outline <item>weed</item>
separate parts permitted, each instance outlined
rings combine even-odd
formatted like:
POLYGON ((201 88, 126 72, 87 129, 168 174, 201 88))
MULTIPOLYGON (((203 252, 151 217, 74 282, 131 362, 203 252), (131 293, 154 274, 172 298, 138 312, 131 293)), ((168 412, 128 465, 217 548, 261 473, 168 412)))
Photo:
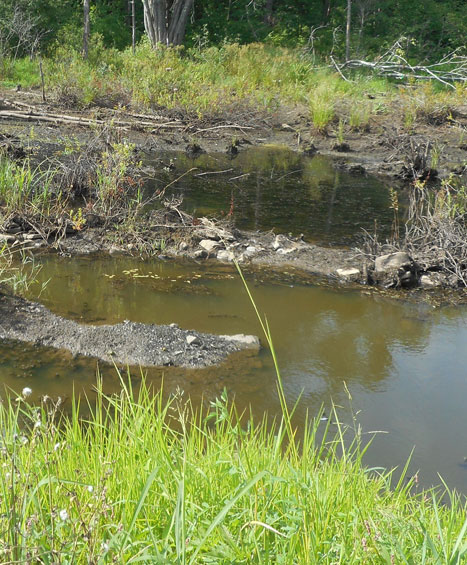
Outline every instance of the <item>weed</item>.
POLYGON ((321 99, 315 99, 310 103, 311 117, 313 124, 317 131, 321 133, 325 133, 329 124, 330 124, 334 117, 334 109, 333 104, 325 100, 321 99))
POLYGON ((336 134, 336 139, 338 144, 343 144, 344 142, 344 132, 345 124, 344 120, 341 118, 339 119, 338 128, 336 134))

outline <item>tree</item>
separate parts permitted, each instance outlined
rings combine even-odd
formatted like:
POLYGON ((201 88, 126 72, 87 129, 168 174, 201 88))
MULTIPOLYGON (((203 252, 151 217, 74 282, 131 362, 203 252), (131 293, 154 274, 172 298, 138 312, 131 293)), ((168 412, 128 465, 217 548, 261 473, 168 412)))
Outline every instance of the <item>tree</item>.
POLYGON ((345 57, 346 61, 348 61, 350 57, 350 40, 351 20, 351 16, 352 0, 347 0, 347 4, 346 25, 346 36, 345 57))
POLYGON ((144 12, 144 23, 147 34, 153 46, 156 47, 160 44, 167 45, 180 45, 184 38, 187 23, 194 0, 143 0, 144 12))
POLYGON ((83 56, 86 60, 88 57, 88 51, 90 32, 90 0, 84 0, 83 3, 83 56))

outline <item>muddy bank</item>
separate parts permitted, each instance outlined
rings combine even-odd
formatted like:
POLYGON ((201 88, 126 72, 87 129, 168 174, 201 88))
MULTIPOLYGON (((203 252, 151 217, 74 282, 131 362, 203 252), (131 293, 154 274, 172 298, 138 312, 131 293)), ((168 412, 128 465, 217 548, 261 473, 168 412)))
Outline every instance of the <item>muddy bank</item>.
POLYGON ((201 119, 181 109, 169 109, 159 108, 157 114, 136 114, 124 108, 116 110, 103 107, 89 108, 82 110, 65 108, 56 102, 43 103, 37 91, 0 90, 0 145, 12 155, 20 156, 71 139, 87 144, 95 138, 95 128, 109 128, 118 131, 118 136, 136 144, 137 149, 153 153, 159 151, 185 151, 192 156, 202 152, 227 152, 232 158, 249 147, 267 144, 281 145, 311 155, 319 153, 333 157, 340 168, 354 172, 376 174, 410 181, 413 173, 422 175, 430 170, 413 170, 413 166, 417 167, 418 153, 436 146, 438 155, 436 174, 442 177, 452 174, 467 176, 466 164, 467 148, 462 132, 467 128, 467 105, 457 107, 448 120, 434 119, 417 120, 409 129, 404 122, 404 117, 397 102, 384 101, 388 106, 387 111, 373 115, 364 128, 346 128, 345 141, 339 140, 337 123, 332 123, 322 131, 317 131, 310 118, 309 109, 304 106, 282 106, 271 112, 250 108, 248 112, 226 108, 224 117, 205 117, 201 119), (32 126, 35 135, 30 135, 32 126))
POLYGON ((177 366, 187 368, 199 368, 219 364, 231 353, 247 349, 259 350, 259 341, 257 337, 248 335, 218 336, 180 329, 176 324, 166 325, 150 325, 126 321, 120 324, 95 326, 91 325, 82 325, 54 314, 41 305, 22 299, 0 294, 0 339, 5 340, 9 339, 33 343, 37 345, 69 350, 74 355, 95 357, 106 362, 135 366, 177 366))
POLYGON ((438 254, 428 257, 398 250, 391 245, 383 245, 376 255, 357 248, 326 247, 306 242, 301 238, 266 232, 254 232, 237 229, 228 222, 219 222, 205 218, 194 218, 177 210, 178 215, 167 209, 163 211, 155 211, 142 223, 143 229, 136 234, 128 233, 124 241, 116 242, 111 230, 104 228, 90 228, 65 234, 58 242, 54 237, 47 239, 33 233, 0 234, 0 240, 28 249, 56 249, 62 254, 72 256, 99 253, 134 255, 142 254, 155 241, 164 241, 163 252, 156 253, 160 259, 179 258, 200 261, 216 260, 220 262, 280 270, 293 269, 299 279, 299 272, 324 279, 331 284, 347 284, 370 285, 385 289, 458 289, 460 285, 459 275, 443 268, 438 254))
MULTIPOLYGON (((61 144, 83 147, 91 141, 108 147, 114 133, 106 128, 117 128, 119 138, 136 144, 135 156, 147 152, 155 156, 160 151, 184 151, 193 159, 204 152, 227 152, 232 159, 252 145, 277 144, 310 155, 321 153, 333 156, 335 165, 362 175, 369 171, 395 177, 407 186, 407 180, 436 174, 416 151, 424 151, 425 158, 435 142, 442 150, 437 173, 441 176, 454 172, 461 177, 466 174, 465 159, 466 146, 459 141, 459 129, 467 126, 467 107, 457 108, 455 120, 437 124, 420 123, 409 135, 395 118, 396 114, 375 116, 366 131, 349 131, 345 143, 337 144, 335 132, 331 129, 322 134, 314 133, 308 117, 300 108, 284 108, 267 115, 255 112, 246 124, 235 115, 221 123, 196 120, 185 114, 161 110, 161 116, 143 116, 125 111, 102 108, 96 113, 89 110, 67 112, 70 116, 59 115, 53 105, 40 104, 35 93, 9 93, 0 102, 0 106, 24 108, 21 120, 16 112, 7 112, 1 123, 3 151, 20 160, 26 155, 54 153, 61 144), (104 128, 97 136, 90 126, 92 119, 104 128), (21 155, 14 153, 24 146, 27 150, 21 155)), ((36 249, 52 247, 65 254, 103 252, 166 257, 185 257, 198 260, 212 259, 286 269, 292 266, 305 272, 339 282, 377 285, 386 288, 458 288, 465 279, 465 261, 460 262, 458 276, 443 267, 443 254, 417 256, 416 250, 409 255, 389 245, 380 245, 377 253, 311 244, 300 239, 271 233, 240 231, 230 224, 192 216, 183 211, 182 196, 178 202, 160 202, 160 209, 148 211, 142 207, 130 217, 129 199, 112 216, 92 209, 92 196, 83 192, 85 207, 80 200, 79 216, 62 211, 55 217, 47 218, 49 225, 42 226, 44 218, 12 216, 4 220, 0 236, 0 242, 36 249)), ((138 171, 132 183, 137 184, 138 176, 155 176, 159 167, 172 170, 173 162, 160 162, 149 171, 138 171)))

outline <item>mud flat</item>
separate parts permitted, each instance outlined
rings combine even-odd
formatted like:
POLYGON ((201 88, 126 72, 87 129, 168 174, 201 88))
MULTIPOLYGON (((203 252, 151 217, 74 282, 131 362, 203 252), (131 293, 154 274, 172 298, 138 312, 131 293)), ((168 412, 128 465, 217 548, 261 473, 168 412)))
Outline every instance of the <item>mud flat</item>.
POLYGON ((250 335, 223 335, 219 336, 180 329, 176 324, 164 325, 141 324, 127 321, 113 325, 83 325, 56 315, 42 305, 19 298, 0 295, 0 340, 9 339, 33 343, 37 345, 69 350, 74 355, 96 357, 106 362, 138 366, 176 366, 188 368, 198 368, 215 365, 224 360, 229 354, 246 349, 259 350, 260 345, 258 337, 250 335))

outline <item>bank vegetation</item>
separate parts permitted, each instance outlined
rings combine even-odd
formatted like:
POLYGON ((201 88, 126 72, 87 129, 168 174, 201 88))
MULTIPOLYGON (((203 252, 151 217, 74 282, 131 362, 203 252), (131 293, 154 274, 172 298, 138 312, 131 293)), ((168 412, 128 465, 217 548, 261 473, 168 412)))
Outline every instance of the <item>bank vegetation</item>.
POLYGON ((179 392, 166 401, 143 383, 137 392, 122 380, 122 393, 106 397, 98 385, 96 396, 89 404, 74 399, 70 417, 63 415, 60 399, 43 398, 38 406, 28 404, 29 390, 0 404, 1 445, 0 506, 0 552, 2 563, 32 562, 119 563, 311 563, 380 563, 461 564, 467 555, 465 499, 445 488, 417 492, 417 479, 408 477, 405 470, 366 469, 361 460, 368 446, 359 429, 340 424, 334 412, 327 420, 321 412, 304 424, 302 435, 293 428, 288 410, 283 404, 283 416, 272 423, 265 418, 259 422, 238 413, 225 396, 197 410, 179 392))

